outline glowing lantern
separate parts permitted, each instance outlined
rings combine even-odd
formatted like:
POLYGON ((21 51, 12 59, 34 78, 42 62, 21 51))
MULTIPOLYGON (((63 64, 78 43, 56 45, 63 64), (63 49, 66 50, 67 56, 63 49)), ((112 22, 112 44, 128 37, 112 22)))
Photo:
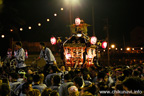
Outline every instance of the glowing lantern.
POLYGON ((102 44, 102 48, 106 48, 107 46, 107 42, 105 40, 102 44))
POLYGON ((113 45, 112 43, 111 48, 113 48, 114 50, 115 46, 114 43, 113 45))
POLYGON ((1 38, 4 38, 5 36, 6 35, 1 35, 1 38))
POLYGON ((126 50, 129 51, 130 51, 130 47, 127 47, 126 50))
POLYGON ((28 56, 28 52, 29 51, 25 50, 25 57, 27 60, 28 56))
POLYGON ((78 25, 80 25, 80 20, 81 22, 80 18, 76 18, 75 20, 75 24, 78 25))
POLYGON ((65 9, 61 8, 61 12, 62 11, 65 9))
POLYGON ((70 59, 71 55, 72 54, 67 53, 66 55, 66 59, 70 59))
POLYGON ((57 16, 56 12, 54 15, 55 16, 57 16))
POLYGON ((51 21, 49 20, 51 19, 47 19, 47 22, 51 21))
POLYGON ((92 44, 96 44, 97 40, 98 39, 94 36, 92 36, 90 42, 92 44))
POLYGON ((51 37, 51 39, 50 40, 52 45, 55 45, 56 43, 56 38, 55 37, 51 37))
POLYGON ((20 31, 23 31, 23 28, 20 28, 20 31))

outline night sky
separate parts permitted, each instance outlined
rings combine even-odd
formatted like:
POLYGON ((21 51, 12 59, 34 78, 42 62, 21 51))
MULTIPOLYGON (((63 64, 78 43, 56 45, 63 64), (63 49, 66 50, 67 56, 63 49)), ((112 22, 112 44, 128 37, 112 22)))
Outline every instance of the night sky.
MULTIPOLYGON (((51 36, 60 37, 63 39, 70 36, 70 33, 68 25, 70 24, 69 15, 69 7, 70 6, 65 3, 66 0, 3 0, 3 4, 0 5, 0 34, 6 34, 7 39, 8 38, 13 37, 15 41, 16 40, 27 41, 49 41, 51 36), (39 23, 43 24, 40 28, 37 24, 39 23), (53 16, 54 12, 55 13, 59 14, 55 17, 53 16), (32 28, 30 31, 27 26, 31 26, 32 28), (23 28, 23 31, 19 31, 19 28, 23 28), (10 33, 10 29, 14 29, 14 31, 10 33), (60 8, 64 8, 63 12, 62 10, 61 12, 60 8), (50 22, 45 21, 49 18, 50 22)), ((106 31, 103 26, 106 26, 106 20, 108 17, 109 31, 109 36, 110 44, 113 43, 120 47, 123 46, 123 40, 125 39, 126 44, 129 45, 130 39, 130 34, 134 28, 139 27, 144 27, 144 20, 143 9, 144 9, 143 5, 142 0, 76 0, 80 2, 73 5, 72 6, 72 21, 74 24, 74 18, 79 17, 85 21, 85 23, 92 25, 88 27, 88 35, 91 36, 93 35, 92 10, 92 6, 94 6, 94 13, 95 33, 96 37, 100 40, 105 40, 107 35, 106 36, 106 31)))

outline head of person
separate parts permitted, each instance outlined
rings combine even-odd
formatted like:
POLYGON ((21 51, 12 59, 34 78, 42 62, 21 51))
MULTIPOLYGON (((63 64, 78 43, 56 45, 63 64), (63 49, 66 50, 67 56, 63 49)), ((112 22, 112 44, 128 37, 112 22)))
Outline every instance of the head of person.
POLYGON ((39 74, 40 78, 40 83, 43 83, 44 79, 45 78, 43 73, 41 73, 39 74))
POLYGON ((71 71, 71 67, 67 67, 67 71, 71 71))
POLYGON ((132 90, 132 91, 136 90, 140 90, 143 91, 144 89, 144 82, 141 78, 137 77, 131 77, 127 78, 123 81, 122 85, 123 83, 123 89, 127 91, 132 90))
POLYGON ((59 96, 59 93, 55 90, 53 90, 50 95, 51 96, 59 96))
POLYGON ((35 84, 40 84, 40 76, 37 74, 33 76, 33 80, 35 84))
POLYGON ((39 90, 38 89, 34 89, 32 90, 27 93, 27 96, 41 96, 41 94, 39 90))
POLYGON ((18 73, 14 72, 13 72, 11 73, 10 73, 9 77, 9 81, 12 82, 16 81, 18 78, 18 73))
POLYGON ((28 94, 30 90, 31 92, 33 90, 32 85, 33 84, 27 82, 23 84, 22 87, 22 93, 24 94, 28 94))
POLYGON ((2 83, 0 86, 0 96, 10 96, 10 91, 11 93, 9 85, 5 83, 2 83))
POLYGON ((29 74, 26 74, 23 79, 24 79, 24 82, 32 83, 33 81, 33 76, 29 74))
POLYGON ((108 82, 108 77, 106 73, 107 72, 101 71, 103 72, 99 72, 98 75, 98 80, 108 82))
POLYGON ((44 42, 40 42, 40 47, 39 45, 40 49, 44 49, 45 47, 45 43, 44 42))
POLYGON ((94 95, 98 93, 98 91, 99 91, 97 86, 93 83, 87 87, 89 89, 85 90, 93 94, 94 95))
POLYGON ((83 81, 81 77, 77 76, 75 77, 74 77, 73 81, 75 86, 79 89, 83 86, 83 81))
POLYGON ((41 96, 50 96, 51 92, 52 94, 52 89, 48 88, 47 88, 43 89, 43 90, 41 94, 41 96))
POLYGON ((15 45, 16 49, 20 49, 22 47, 22 43, 20 42, 16 42, 15 45))
POLYGON ((61 66, 60 70, 61 68, 61 71, 65 71, 65 66, 61 66))
POLYGON ((133 76, 139 77, 140 72, 138 71, 134 71, 133 74, 133 76))
POLYGON ((56 85, 56 86, 60 84, 61 78, 59 75, 54 75, 51 80, 52 84, 52 85, 56 85))
POLYGON ((68 88, 68 90, 69 96, 79 96, 79 92, 77 87, 76 86, 72 86, 68 88))
POLYGON ((71 81, 71 75, 68 73, 64 75, 64 81, 66 82, 71 81))

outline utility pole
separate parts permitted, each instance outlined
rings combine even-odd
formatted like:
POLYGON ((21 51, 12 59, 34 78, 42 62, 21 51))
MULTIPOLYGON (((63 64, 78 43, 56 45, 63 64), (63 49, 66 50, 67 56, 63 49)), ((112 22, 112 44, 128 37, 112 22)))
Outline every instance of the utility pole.
POLYGON ((92 16, 93 28, 93 36, 95 36, 95 23, 94 14, 95 16, 94 11, 94 3, 92 3, 92 16))
POLYGON ((69 9, 69 13, 70 25, 70 35, 72 35, 71 29, 72 21, 72 5, 70 0, 69 5, 70 3, 69 9))
POLYGON ((123 44, 124 48, 122 49, 125 49, 125 37, 123 33, 123 44))
POLYGON ((109 28, 108 21, 108 17, 106 20, 106 25, 107 23, 106 27, 107 26, 106 30, 107 34, 107 40, 108 44, 107 42, 107 48, 108 60, 108 65, 110 65, 110 61, 109 48, 109 28))

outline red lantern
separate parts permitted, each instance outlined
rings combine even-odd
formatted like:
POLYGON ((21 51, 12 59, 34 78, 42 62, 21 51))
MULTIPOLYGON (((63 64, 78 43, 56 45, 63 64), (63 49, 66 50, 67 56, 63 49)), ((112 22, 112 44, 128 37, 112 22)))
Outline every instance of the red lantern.
POLYGON ((81 18, 77 18, 76 17, 75 22, 76 25, 80 25, 81 20, 79 19, 81 18))
POLYGON ((51 39, 50 40, 52 45, 55 45, 56 43, 56 38, 55 37, 51 37, 51 39))
POLYGON ((27 60, 28 56, 28 52, 29 51, 25 50, 25 57, 27 60))
POLYGON ((92 44, 96 44, 97 40, 98 39, 94 36, 92 36, 90 42, 92 44))
POLYGON ((106 48, 107 46, 107 42, 105 40, 102 44, 102 48, 106 48))

